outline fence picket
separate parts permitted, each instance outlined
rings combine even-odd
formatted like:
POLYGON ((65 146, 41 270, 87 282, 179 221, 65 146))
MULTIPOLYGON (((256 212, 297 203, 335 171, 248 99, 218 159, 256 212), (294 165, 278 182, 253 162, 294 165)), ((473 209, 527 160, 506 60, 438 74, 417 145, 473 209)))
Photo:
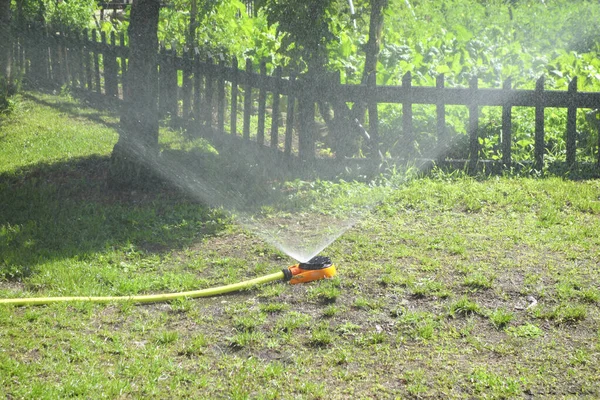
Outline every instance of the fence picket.
MULTIPOLYGON (((478 133, 479 113, 479 107, 476 101, 472 101, 469 107, 469 126, 468 130, 469 138, 469 171, 475 171, 479 158, 479 140, 478 133)), ((475 94, 478 88, 478 77, 473 77, 470 81, 469 88, 473 93, 472 98, 475 99, 475 94)))
POLYGON ((292 71, 289 77, 290 89, 287 95, 287 105, 285 126, 284 151, 284 155, 290 157, 292 152, 293 135, 293 131, 295 116, 294 114, 296 99, 294 95, 296 86, 296 74, 292 71))
POLYGON ((412 85, 412 75, 409 70, 402 78, 402 88, 407 94, 406 98, 407 100, 402 103, 402 133, 406 142, 407 158, 412 158, 414 155, 414 147, 415 139, 413 131, 413 112, 410 93, 412 85))
POLYGON ((243 131, 243 138, 248 141, 250 137, 250 121, 252 101, 252 91, 251 78, 250 76, 252 72, 252 63, 251 59, 247 58, 245 68, 246 84, 244 87, 244 100, 243 131))
POLYGON ((535 122, 534 145, 534 165, 537 170, 542 170, 545 150, 544 127, 544 83, 545 79, 543 75, 536 81, 535 92, 535 96, 534 98, 536 103, 535 108, 535 122))
POLYGON ((265 125, 266 103, 266 91, 265 86, 266 78, 266 62, 263 60, 260 64, 259 86, 260 88, 259 92, 258 107, 258 116, 257 139, 257 143, 260 145, 264 145, 265 131, 265 125))
POLYGON ((192 49, 184 49, 183 63, 182 88, 182 117, 187 120, 191 112, 192 84, 192 71, 193 67, 192 62, 193 62, 192 49))
MULTIPOLYGON (((573 104, 568 107, 567 112, 566 140, 566 162, 569 168, 574 167, 576 159, 576 116, 577 110, 576 106, 573 104)), ((574 77, 570 82, 568 86, 568 93, 573 93, 573 94, 577 92, 577 77, 574 77)))
POLYGON ((93 80, 92 76, 93 63, 91 49, 91 44, 88 30, 86 29, 83 34, 84 38, 84 60, 85 66, 86 84, 88 90, 93 91, 93 80))
POLYGON ((278 146, 279 117, 280 97, 280 86, 281 82, 282 70, 281 66, 277 66, 275 70, 275 88, 272 95, 273 97, 272 104, 271 123, 270 142, 270 146, 276 150, 278 146))
MULTIPOLYGON (((437 161, 440 162, 444 160, 445 156, 448 146, 448 136, 446 126, 445 103, 438 101, 436 105, 436 110, 437 118, 436 122, 437 138, 437 161)), ((441 74, 436 77, 436 89, 443 90, 445 85, 445 78, 443 74, 441 74)))
POLYGON ((208 57, 206 64, 205 78, 204 113, 204 118, 203 120, 206 127, 209 128, 212 126, 213 106, 213 96, 214 64, 212 57, 208 57))
POLYGON ((95 28, 92 32, 93 53, 94 75, 94 79, 95 91, 100 94, 102 93, 101 83, 100 66, 100 60, 101 54, 98 50, 98 34, 95 28))
POLYGON ((230 134, 237 137, 237 128, 238 98, 238 84, 239 66, 237 57, 233 57, 232 62, 231 88, 230 125, 230 134))
POLYGON ((224 78, 225 70, 224 72, 225 64, 224 59, 220 59, 219 64, 219 69, 217 73, 217 111, 217 129, 218 133, 224 132, 225 108, 225 76, 224 78))
POLYGON ((376 71, 372 71, 367 80, 368 99, 367 110, 368 110, 370 143, 369 148, 372 157, 377 158, 379 149, 379 137, 378 130, 379 126, 378 105, 376 98, 377 92, 376 75, 376 71))
MULTIPOLYGON (((512 104, 507 102, 502 108, 502 134, 501 138, 502 144, 502 162, 505 168, 511 169, 512 157, 512 104)), ((502 89, 510 92, 512 86, 512 82, 511 78, 507 78, 503 83, 502 89)))

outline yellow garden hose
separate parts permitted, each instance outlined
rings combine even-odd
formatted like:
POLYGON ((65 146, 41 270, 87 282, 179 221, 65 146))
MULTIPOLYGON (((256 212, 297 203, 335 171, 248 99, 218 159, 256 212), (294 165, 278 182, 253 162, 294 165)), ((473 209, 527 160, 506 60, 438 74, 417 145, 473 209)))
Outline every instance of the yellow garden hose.
POLYGON ((7 304, 19 306, 36 305, 41 305, 62 302, 66 302, 81 301, 99 303, 120 302, 149 303, 167 301, 183 298, 188 298, 209 297, 240 290, 245 289, 261 284, 284 278, 284 271, 279 272, 253 279, 233 284, 211 288, 192 291, 173 293, 143 295, 129 296, 81 296, 59 297, 24 298, 0 299, 0 304, 7 304))
POLYGON ((275 273, 233 284, 200 290, 170 293, 128 296, 79 296, 57 297, 22 298, 0 299, 0 305, 4 304, 17 306, 42 305, 54 303, 80 301, 98 303, 123 302, 146 303, 169 301, 184 298, 210 297, 250 288, 262 284, 277 280, 285 280, 292 284, 305 282, 334 276, 336 271, 328 257, 315 257, 307 262, 294 265, 275 273))

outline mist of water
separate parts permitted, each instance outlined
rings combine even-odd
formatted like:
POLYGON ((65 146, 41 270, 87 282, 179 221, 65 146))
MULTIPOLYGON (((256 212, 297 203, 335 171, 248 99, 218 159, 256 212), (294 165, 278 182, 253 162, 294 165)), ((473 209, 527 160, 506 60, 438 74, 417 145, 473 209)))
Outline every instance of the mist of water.
POLYGON ((279 158, 271 158, 260 153, 252 151, 233 156, 220 154, 205 141, 200 141, 200 145, 189 150, 165 150, 158 154, 150 152, 137 143, 132 143, 129 150, 164 179, 205 204, 225 210, 243 227, 293 259, 304 262, 318 254, 363 218, 384 197, 384 192, 379 188, 370 184, 360 172, 345 171, 345 179, 321 180, 319 174, 329 172, 310 169, 310 174, 315 179, 306 179, 307 170, 299 170, 296 165, 285 164, 279 158), (352 180, 360 178, 363 182, 352 180))

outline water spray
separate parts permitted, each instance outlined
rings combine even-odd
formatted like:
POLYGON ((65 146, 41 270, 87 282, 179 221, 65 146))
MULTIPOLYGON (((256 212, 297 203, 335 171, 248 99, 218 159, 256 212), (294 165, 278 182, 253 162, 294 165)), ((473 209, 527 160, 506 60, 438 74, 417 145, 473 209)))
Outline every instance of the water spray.
POLYGON ((336 275, 336 269, 329 257, 317 256, 306 262, 293 265, 278 272, 253 279, 233 284, 212 288, 174 293, 128 296, 81 296, 59 297, 24 298, 0 299, 0 304, 20 306, 41 305, 64 302, 77 302, 75 301, 98 303, 123 302, 148 303, 168 301, 185 298, 191 298, 210 297, 251 288, 258 285, 278 280, 282 280, 292 284, 304 283, 332 277, 336 275))

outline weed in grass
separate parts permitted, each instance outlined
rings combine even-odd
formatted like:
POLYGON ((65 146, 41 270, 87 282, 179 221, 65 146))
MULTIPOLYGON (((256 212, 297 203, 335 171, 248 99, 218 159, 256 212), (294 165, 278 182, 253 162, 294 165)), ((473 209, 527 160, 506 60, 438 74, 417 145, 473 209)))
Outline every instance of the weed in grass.
POLYGON ((570 361, 570 364, 574 366, 580 365, 584 365, 588 363, 590 359, 590 354, 586 350, 579 348, 574 351, 570 361))
POLYGON ((466 286, 473 289, 488 289, 492 287, 494 279, 494 277, 478 272, 469 275, 464 278, 463 283, 466 286))
POLYGON ((567 305, 558 306, 554 311, 554 320, 559 324, 566 324, 575 323, 581 321, 585 319, 587 315, 587 309, 584 305, 578 304, 572 305, 567 305))
POLYGON ((352 334, 359 331, 361 327, 358 325, 352 322, 349 321, 344 323, 337 326, 336 331, 342 335, 345 335, 352 334))
POLYGON ((358 309, 374 310, 379 309, 382 307, 382 303, 380 301, 373 299, 369 299, 365 297, 359 296, 361 297, 357 297, 353 303, 353 306, 358 309))
POLYGON ((325 308, 323 312, 323 316, 329 318, 333 317, 338 314, 341 310, 341 308, 336 305, 332 304, 330 304, 325 308))
POLYGON ((583 289, 578 293, 578 297, 583 301, 589 303, 596 303, 600 302, 600 290, 599 290, 595 288, 585 288, 587 289, 583 289))
POLYGON ((310 288, 308 295, 309 299, 320 301, 324 303, 331 303, 335 302, 342 292, 339 288, 332 285, 323 284, 321 285, 316 285, 310 288))
POLYGON ((172 310, 175 312, 182 313, 186 313, 192 310, 194 305, 194 303, 192 299, 187 298, 183 298, 181 299, 177 299, 172 301, 171 304, 172 310))
POLYGON ((289 310, 289 305, 285 303, 269 303, 267 304, 261 304, 259 309, 263 312, 270 313, 278 313, 289 310))
POLYGON ((193 337, 188 345, 184 348, 183 354, 190 356, 193 355, 199 355, 204 354, 209 343, 207 338, 204 334, 200 333, 193 336, 193 337))
POLYGON ((261 313, 255 313, 251 313, 247 315, 239 315, 234 317, 233 321, 233 325, 236 330, 246 332, 251 332, 264 323, 265 319, 265 315, 261 313))
POLYGON ((265 298, 270 298, 277 297, 284 293, 286 289, 286 285, 276 284, 274 285, 267 285, 263 287, 258 295, 258 297, 265 298))
POLYGON ((411 286, 414 282, 415 279, 413 275, 406 272, 406 271, 398 269, 396 265, 388 265, 384 267, 384 272, 378 281, 385 286, 400 287, 404 287, 411 286))
POLYGON ((178 331, 162 331, 158 333, 154 336, 154 341, 157 345, 161 345, 165 346, 173 343, 177 341, 179 337, 179 335, 178 331))
POLYGON ((487 368, 477 368, 470 374, 470 381, 476 394, 486 393, 486 395, 495 398, 512 398, 519 395, 522 391, 521 386, 518 379, 497 374, 488 370, 487 368))
POLYGON ((374 332, 370 335, 369 339, 369 343, 372 344, 380 344, 386 342, 387 338, 387 334, 385 332, 381 331, 382 332, 374 332))
POLYGON ((410 291, 413 295, 417 297, 421 297, 434 296, 440 298, 446 298, 450 296, 451 292, 447 290, 443 283, 437 281, 429 280, 424 281, 416 283, 410 286, 410 291))
POLYGON ((501 329, 510 323, 514 318, 514 313, 510 312, 503 308, 500 308, 495 310, 489 314, 489 318, 492 323, 496 328, 501 329))
POLYGON ((427 380, 425 372, 421 369, 415 369, 417 370, 408 371, 403 374, 403 377, 406 382, 406 389, 410 395, 416 398, 419 398, 426 393, 428 389, 426 383, 427 380))
POLYGON ((544 333, 540 328, 535 325, 529 323, 525 323, 527 324, 512 327, 508 327, 505 331, 509 334, 516 337, 533 338, 540 336, 544 333))
POLYGON ((244 331, 236 333, 233 337, 228 338, 229 344, 232 348, 240 349, 246 347, 256 346, 262 343, 265 337, 264 333, 257 331, 244 331))
POLYGON ((535 318, 554 321, 557 324, 572 324, 585 319, 587 315, 587 308, 582 304, 566 304, 562 303, 551 309, 539 307, 534 308, 532 313, 535 318))
POLYGON ((462 315, 465 316, 475 314, 480 314, 482 311, 480 306, 476 302, 472 301, 465 296, 463 296, 458 300, 449 305, 449 312, 450 316, 454 317, 458 315, 462 315))
POLYGON ((284 332, 290 333, 296 329, 307 326, 312 319, 312 317, 306 314, 303 314, 295 311, 291 311, 283 316, 277 321, 276 326, 277 330, 284 332))
POLYGON ((317 327, 311 330, 311 334, 309 342, 311 346, 318 347, 325 347, 332 343, 334 339, 334 335, 331 332, 328 324, 319 324, 317 327))
POLYGON ((343 348, 336 348, 328 357, 329 360, 332 365, 336 366, 348 364, 352 359, 351 352, 343 348))
POLYGON ((439 323, 431 313, 419 311, 411 311, 404 314, 398 318, 397 323, 398 328, 400 331, 409 335, 415 339, 429 340, 435 337, 435 332, 439 323))

